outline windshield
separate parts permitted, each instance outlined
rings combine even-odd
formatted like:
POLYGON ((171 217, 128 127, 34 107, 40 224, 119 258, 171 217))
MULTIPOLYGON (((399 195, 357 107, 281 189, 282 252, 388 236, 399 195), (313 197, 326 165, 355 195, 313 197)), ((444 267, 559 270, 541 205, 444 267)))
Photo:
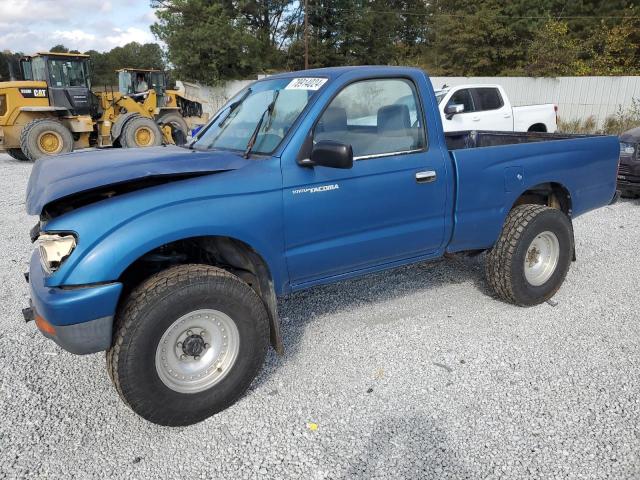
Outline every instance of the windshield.
POLYGON ((221 149, 245 151, 262 117, 269 116, 262 121, 250 152, 265 154, 271 153, 278 146, 300 114, 327 79, 312 79, 286 78, 260 81, 239 93, 221 109, 204 131, 193 144, 192 148, 200 150, 221 149), (273 101, 273 108, 268 111, 273 101))
POLYGON ((88 75, 87 62, 80 60, 54 59, 50 57, 49 62, 49 69, 52 85, 55 87, 90 87, 88 80, 88 75))
POLYGON ((437 91, 435 92, 437 103, 438 104, 440 104, 448 92, 448 90, 440 90, 442 91, 437 91))

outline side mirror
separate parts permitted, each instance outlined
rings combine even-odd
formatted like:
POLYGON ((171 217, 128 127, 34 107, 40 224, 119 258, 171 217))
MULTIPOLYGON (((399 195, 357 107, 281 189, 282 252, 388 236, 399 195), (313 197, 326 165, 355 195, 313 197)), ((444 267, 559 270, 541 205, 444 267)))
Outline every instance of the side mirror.
POLYGON ((445 107, 445 113, 446 117, 448 120, 452 119, 454 115, 464 112, 464 105, 460 104, 450 104, 445 107))
POLYGON ((311 153, 309 165, 313 166, 314 165, 323 166, 331 168, 349 169, 353 167, 353 155, 352 146, 332 141, 325 140, 316 143, 311 153))

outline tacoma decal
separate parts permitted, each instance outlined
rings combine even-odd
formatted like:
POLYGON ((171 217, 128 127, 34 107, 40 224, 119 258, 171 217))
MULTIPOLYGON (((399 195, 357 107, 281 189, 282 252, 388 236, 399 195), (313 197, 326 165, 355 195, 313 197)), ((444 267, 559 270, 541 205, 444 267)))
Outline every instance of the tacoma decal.
POLYGON ((331 185, 326 185, 315 187, 310 187, 292 190, 293 195, 304 193, 316 193, 329 191, 339 189, 339 184, 329 184, 331 185))

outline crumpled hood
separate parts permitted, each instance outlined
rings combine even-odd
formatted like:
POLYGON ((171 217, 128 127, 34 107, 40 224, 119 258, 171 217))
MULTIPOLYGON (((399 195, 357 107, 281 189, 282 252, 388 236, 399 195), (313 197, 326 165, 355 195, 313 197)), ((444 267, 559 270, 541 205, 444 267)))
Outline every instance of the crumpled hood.
POLYGON ((122 149, 111 149, 77 152, 60 156, 40 159, 34 164, 28 184, 26 196, 26 210, 31 215, 39 215, 44 206, 56 200, 82 192, 90 191, 102 187, 148 178, 174 176, 178 179, 191 174, 205 174, 241 168, 251 161, 231 152, 202 152, 174 146, 122 149))

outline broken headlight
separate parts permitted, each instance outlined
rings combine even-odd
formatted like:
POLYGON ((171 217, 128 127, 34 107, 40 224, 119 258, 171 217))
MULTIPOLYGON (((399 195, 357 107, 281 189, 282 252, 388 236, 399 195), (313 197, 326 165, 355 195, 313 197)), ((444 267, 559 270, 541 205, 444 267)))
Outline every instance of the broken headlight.
POLYGON ((45 271, 49 274, 55 272, 66 259, 72 253, 76 246, 76 237, 71 234, 42 234, 37 238, 37 243, 40 254, 40 261, 45 271))

